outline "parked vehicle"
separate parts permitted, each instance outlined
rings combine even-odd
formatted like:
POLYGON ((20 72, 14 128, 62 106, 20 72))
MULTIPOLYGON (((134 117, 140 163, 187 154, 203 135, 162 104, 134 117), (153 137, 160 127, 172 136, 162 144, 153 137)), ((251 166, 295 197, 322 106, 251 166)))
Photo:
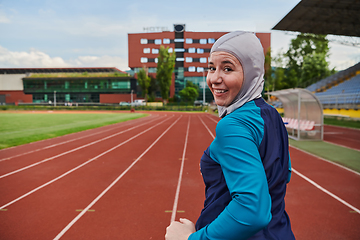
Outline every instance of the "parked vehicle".
POLYGON ((143 99, 138 99, 134 100, 134 102, 130 105, 135 106, 145 106, 146 104, 145 100, 143 99))
POLYGON ((194 102, 194 106, 207 106, 208 104, 203 102, 202 100, 197 100, 195 101, 194 102))
POLYGON ((126 102, 120 102, 119 105, 122 106, 130 106, 130 103, 126 102))

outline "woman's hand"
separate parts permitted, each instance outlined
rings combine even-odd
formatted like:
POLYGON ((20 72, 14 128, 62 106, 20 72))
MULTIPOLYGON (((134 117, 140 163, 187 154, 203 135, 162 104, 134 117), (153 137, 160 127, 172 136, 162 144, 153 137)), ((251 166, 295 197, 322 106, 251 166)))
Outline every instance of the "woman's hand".
POLYGON ((195 232, 195 228, 194 223, 189 220, 184 218, 179 218, 180 222, 175 221, 170 224, 171 225, 167 227, 166 231, 165 240, 187 240, 190 235, 194 232, 195 232))

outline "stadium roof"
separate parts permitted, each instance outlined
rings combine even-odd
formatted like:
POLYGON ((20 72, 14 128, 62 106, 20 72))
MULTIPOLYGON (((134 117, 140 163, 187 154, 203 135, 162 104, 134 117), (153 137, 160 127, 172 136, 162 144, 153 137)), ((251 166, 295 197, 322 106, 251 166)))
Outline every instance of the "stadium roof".
POLYGON ((37 73, 62 73, 81 72, 79 73, 86 72, 90 73, 101 72, 116 72, 127 73, 114 67, 101 67, 99 68, 93 67, 91 68, 0 68, 0 74, 16 74, 37 73))
POLYGON ((325 34, 360 37, 360 0, 302 0, 278 23, 271 29, 276 30, 294 31, 304 33, 325 34))

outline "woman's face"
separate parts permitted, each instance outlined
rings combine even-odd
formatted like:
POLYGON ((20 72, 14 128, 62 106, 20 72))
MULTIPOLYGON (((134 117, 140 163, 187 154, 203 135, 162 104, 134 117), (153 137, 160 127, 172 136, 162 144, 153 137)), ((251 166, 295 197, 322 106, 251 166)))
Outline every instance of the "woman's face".
POLYGON ((214 97, 216 105, 227 107, 232 103, 236 96, 239 92, 242 86, 244 78, 243 70, 242 66, 237 58, 229 53, 225 52, 213 52, 210 56, 209 66, 208 64, 209 70, 207 76, 207 83, 214 97))

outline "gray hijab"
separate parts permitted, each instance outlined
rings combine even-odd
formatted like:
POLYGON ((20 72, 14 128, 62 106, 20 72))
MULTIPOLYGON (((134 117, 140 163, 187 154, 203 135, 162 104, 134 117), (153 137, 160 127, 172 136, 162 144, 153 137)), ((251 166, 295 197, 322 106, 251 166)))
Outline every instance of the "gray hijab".
POLYGON ((218 106, 218 112, 220 117, 223 117, 229 114, 247 102, 261 97, 264 81, 263 77, 264 75, 264 55, 262 46, 259 39, 255 35, 254 33, 241 31, 236 31, 224 35, 217 40, 212 47, 210 53, 220 51, 228 52, 237 58, 240 62, 243 68, 244 76, 244 81, 241 89, 233 101, 228 107, 218 106))

